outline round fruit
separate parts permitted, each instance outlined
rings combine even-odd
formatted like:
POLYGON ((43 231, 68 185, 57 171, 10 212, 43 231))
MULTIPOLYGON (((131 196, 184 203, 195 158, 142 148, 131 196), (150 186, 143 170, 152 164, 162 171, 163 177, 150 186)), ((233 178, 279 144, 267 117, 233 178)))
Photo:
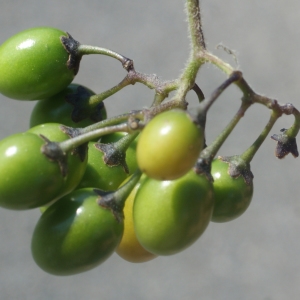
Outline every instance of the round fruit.
POLYGON ((32 239, 32 254, 34 259, 38 266, 48 273, 56 275, 72 275, 87 271, 96 267, 107 259, 115 250, 121 239, 123 231, 123 223, 118 223, 111 211, 102 207, 97 204, 97 196, 92 189, 80 189, 72 192, 61 199, 49 207, 41 216, 35 228, 32 239))
POLYGON ((134 200, 136 193, 140 186, 141 182, 140 180, 131 192, 126 200, 125 205, 123 210, 124 214, 124 232, 120 243, 116 250, 116 252, 119 256, 128 261, 134 263, 140 263, 148 261, 153 259, 157 256, 153 254, 142 247, 138 240, 134 229, 133 218, 133 210, 134 200))
POLYGON ((141 184, 135 198, 133 212, 134 226, 137 237, 142 246, 151 253, 158 255, 171 255, 179 252, 190 246, 199 238, 206 228, 210 221, 213 209, 213 188, 211 183, 207 180, 205 176, 197 175, 194 171, 190 171, 184 176, 176 180, 170 181, 158 181, 147 177, 141 184))
POLYGON ((26 132, 28 133, 18 133, 7 137, 0 141, 0 171, 1 175, 0 196, 0 206, 11 209, 19 210, 33 208, 45 205, 59 196, 64 184, 64 179, 61 173, 59 166, 56 162, 50 161, 45 155, 41 153, 41 147, 46 143, 42 138, 35 134, 26 132))
MULTIPOLYGON (((30 127, 45 123, 58 123, 63 124, 67 126, 74 127, 86 127, 96 122, 88 118, 87 118, 79 122, 75 122, 71 119, 71 115, 74 108, 74 106, 66 101, 66 96, 71 95, 76 95, 81 92, 85 94, 85 98, 96 94, 89 89, 81 85, 77 84, 70 84, 69 86, 59 93, 49 98, 38 101, 33 110, 31 114, 30 121, 30 127)), ((101 113, 101 120, 106 119, 107 116, 105 107, 103 106, 101 113)))
POLYGON ((211 173, 214 179, 214 184, 213 182, 215 197, 215 202, 214 209, 212 217, 212 221, 217 222, 226 222, 235 219, 244 213, 249 206, 252 199, 253 193, 253 183, 247 185, 243 177, 233 178, 228 174, 228 163, 224 162, 217 159, 212 162, 211 173))
MULTIPOLYGON (((106 165, 103 159, 103 154, 100 150, 95 147, 96 142, 89 142, 88 149, 88 162, 85 173, 77 188, 92 187, 107 191, 112 191, 117 189, 123 181, 137 169, 137 165, 135 152, 136 146, 136 141, 133 141, 129 147, 126 152, 126 160, 129 170, 129 174, 126 173, 121 165, 117 166, 110 166, 106 165)), ((125 135, 122 133, 115 133, 101 138, 101 143, 111 143, 115 142, 125 135)))
POLYGON ((67 67, 67 63, 69 55, 60 41, 60 36, 68 36, 65 32, 54 28, 46 27, 36 27, 20 32, 7 40, 0 46, 0 93, 10 98, 22 100, 34 100, 47 98, 58 93, 72 82, 75 75, 74 72, 67 67))
POLYGON ((190 116, 183 110, 176 109, 161 113, 153 118, 142 131, 140 135, 137 147, 137 159, 140 169, 149 177, 159 180, 174 180, 186 174, 194 165, 203 147, 204 137, 202 129, 194 123, 190 116))
MULTIPOLYGON (((74 152, 70 152, 66 155, 68 156, 67 165, 67 174, 64 178, 64 182, 63 187, 60 192, 60 197, 70 192, 75 189, 81 180, 86 170, 88 160, 88 156, 86 154, 83 160, 76 154, 72 153, 74 152)), ((53 142, 61 142, 69 139, 69 136, 60 129, 61 124, 53 123, 46 123, 33 127, 26 132, 28 132, 44 136, 53 142)))

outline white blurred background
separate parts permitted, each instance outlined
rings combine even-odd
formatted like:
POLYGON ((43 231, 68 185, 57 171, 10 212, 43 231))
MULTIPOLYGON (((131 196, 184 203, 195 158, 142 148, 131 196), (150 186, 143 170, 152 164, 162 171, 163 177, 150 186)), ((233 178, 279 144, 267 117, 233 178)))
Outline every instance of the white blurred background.
MULTIPOLYGON (((281 161, 274 157, 275 142, 268 138, 253 160, 252 167, 255 191, 252 202, 246 213, 237 220, 224 224, 211 223, 202 237, 190 248, 175 256, 161 257, 144 264, 131 264, 114 255, 102 265, 89 272, 69 277, 56 277, 43 272, 35 265, 30 252, 31 235, 40 214, 38 210, 19 212, 0 209, 0 299, 44 300, 71 299, 133 299, 146 300, 151 299, 264 300, 299 299, 300 291, 300 205, 299 201, 300 187, 299 180, 300 160, 296 160, 290 155, 281 161)), ((82 43, 109 48, 132 58, 138 71, 156 74, 164 79, 174 79, 180 75, 189 54, 186 19, 183 0, 147 1, 143 0, 77 1, 0 0, 0 43, 21 30, 37 26, 53 26, 69 32, 82 43)), ((202 1, 202 12, 207 45, 210 50, 241 70, 255 91, 274 98, 282 103, 291 102, 299 108, 300 50, 300 2, 295 0, 278 1, 274 0, 231 0, 223 1, 202 1), (232 57, 215 47, 220 43, 235 51, 238 61, 238 66, 232 57)), ((102 56, 89 56, 83 58, 80 71, 74 82, 81 83, 98 93, 115 85, 126 75, 118 61, 102 56)), ((265 125, 270 113, 264 106, 253 105, 220 151, 222 155, 240 154, 253 142, 265 125)), ((0 138, 28 129, 30 115, 34 102, 10 100, 0 95, 0 138)), ((208 114, 207 138, 210 143, 232 117, 239 105, 241 94, 233 85, 220 98, 208 114)), ((109 116, 150 105, 154 93, 138 83, 125 89, 105 101, 109 116)), ((207 97, 227 77, 213 66, 204 66, 196 80, 207 97)), ((282 117, 271 132, 277 134, 282 127, 288 128, 293 123, 293 117, 282 117)), ((191 108, 196 106, 195 97, 190 94, 191 108)))

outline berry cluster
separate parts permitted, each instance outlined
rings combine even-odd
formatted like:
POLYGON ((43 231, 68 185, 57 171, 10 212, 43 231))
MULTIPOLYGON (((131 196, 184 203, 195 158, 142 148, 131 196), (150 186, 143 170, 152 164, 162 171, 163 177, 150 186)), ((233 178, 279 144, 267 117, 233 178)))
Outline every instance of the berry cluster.
MULTIPOLYGON (((70 275, 86 271, 96 267, 116 251, 123 258, 131 262, 144 262, 159 256, 176 254, 193 244, 204 232, 210 221, 219 222, 231 221, 243 214, 250 204, 253 193, 253 177, 250 167, 250 161, 277 119, 285 108, 273 105, 271 117, 263 133, 252 146, 241 155, 215 158, 217 151, 251 103, 245 98, 238 113, 215 142, 207 147, 205 137, 205 119, 207 110, 227 86, 235 82, 245 87, 241 72, 233 72, 220 88, 206 101, 199 87, 194 83, 188 88, 198 95, 200 106, 195 116, 188 113, 185 97, 163 102, 171 90, 180 90, 182 84, 178 80, 160 83, 152 76, 136 72, 130 59, 107 49, 82 45, 65 32, 50 27, 40 27, 23 31, 10 38, 0 46, 0 92, 10 98, 22 100, 38 100, 31 114, 30 127, 26 132, 13 134, 0 141, 0 169, 4 179, 0 187, 0 207, 17 210, 39 208, 42 214, 35 228, 32 239, 32 255, 37 264, 48 273, 59 275, 70 275), (77 73, 82 56, 91 53, 108 55, 119 60, 130 75, 114 88, 98 95, 86 87, 72 82, 77 73), (127 85, 141 82, 164 93, 156 93, 152 107, 146 109, 108 118, 103 100, 127 85)), ((278 149, 298 155, 295 140, 284 131, 281 135, 274 135, 273 139, 278 140, 278 149)))

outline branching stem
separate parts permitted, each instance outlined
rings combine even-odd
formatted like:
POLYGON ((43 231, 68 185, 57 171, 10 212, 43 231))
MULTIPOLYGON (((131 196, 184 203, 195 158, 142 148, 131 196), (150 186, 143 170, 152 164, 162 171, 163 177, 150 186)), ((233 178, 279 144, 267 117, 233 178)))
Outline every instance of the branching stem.
POLYGON ((261 104, 268 108, 272 111, 270 120, 263 132, 251 147, 241 155, 249 161, 250 161, 272 127, 278 118, 283 114, 289 115, 293 114, 295 118, 294 124, 284 133, 291 138, 295 138, 299 131, 300 127, 300 112, 291 104, 279 105, 276 100, 255 93, 243 76, 241 72, 234 69, 231 65, 209 52, 206 48, 205 40, 202 28, 201 13, 199 0, 186 0, 186 8, 191 44, 191 51, 188 63, 179 79, 168 81, 162 81, 155 75, 144 74, 136 71, 132 60, 120 54, 105 48, 83 45, 79 45, 77 50, 79 56, 90 54, 100 54, 109 56, 116 59, 122 63, 123 67, 127 70, 127 74, 121 82, 112 88, 97 95, 90 97, 89 102, 90 107, 94 107, 102 101, 129 85, 133 85, 138 82, 143 84, 149 88, 155 90, 155 95, 151 108, 136 111, 108 119, 82 129, 78 129, 79 135, 67 141, 60 143, 63 150, 66 151, 79 145, 87 141, 106 134, 118 131, 131 132, 135 130, 141 130, 149 120, 159 113, 163 111, 175 108, 186 109, 188 104, 186 101, 186 95, 192 89, 194 89, 199 99, 200 105, 198 112, 198 120, 204 127, 207 113, 213 103, 230 84, 235 83, 243 94, 241 107, 232 120, 212 144, 202 151, 201 158, 210 162, 246 111, 252 104, 257 103, 261 104), (209 99, 205 99, 201 90, 195 82, 200 68, 204 63, 210 63, 215 65, 229 76, 227 80, 216 90, 209 99), (169 102, 162 102, 167 98, 169 92, 176 90, 174 97, 169 102), (131 127, 130 122, 137 120, 136 127, 131 127))

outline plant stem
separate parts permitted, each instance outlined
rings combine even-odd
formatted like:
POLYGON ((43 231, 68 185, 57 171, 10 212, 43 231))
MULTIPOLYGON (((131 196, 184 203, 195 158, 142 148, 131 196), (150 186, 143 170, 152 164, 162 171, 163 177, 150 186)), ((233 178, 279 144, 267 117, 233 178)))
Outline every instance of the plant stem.
MULTIPOLYGON (((228 75, 230 75, 233 71, 234 73, 234 68, 229 64, 225 62, 216 56, 206 51, 203 55, 203 59, 207 62, 214 64, 216 66, 228 75)), ((245 98, 252 98, 255 94, 254 92, 244 78, 242 78, 242 79, 236 82, 236 84, 240 89, 243 93, 245 98)), ((254 101, 251 99, 249 99, 249 101, 254 101)))
POLYGON ((137 132, 130 133, 123 137, 119 140, 114 143, 116 148, 117 148, 121 151, 126 152, 126 151, 131 144, 139 134, 138 130, 137 132))
POLYGON ((156 91, 155 96, 153 102, 151 106, 156 106, 160 105, 165 99, 167 97, 163 94, 157 93, 156 91))
POLYGON ((88 102, 91 107, 93 107, 97 105, 104 100, 109 97, 118 92, 125 87, 131 84, 131 83, 126 76, 120 83, 113 87, 101 93, 90 97, 88 102))
POLYGON ((133 189, 140 179, 142 175, 142 173, 138 168, 135 172, 126 183, 119 188, 114 192, 104 192, 100 190, 96 189, 93 190, 99 195, 99 197, 97 201, 99 205, 106 208, 111 210, 115 217, 118 222, 122 222, 124 218, 124 214, 123 211, 125 204, 125 202, 133 189))
POLYGON ((190 58, 188 63, 180 79, 180 84, 176 94, 174 97, 177 101, 185 102, 185 98, 188 91, 194 87, 195 82, 199 69, 206 61, 199 54, 204 52, 206 48, 202 29, 202 25, 200 11, 199 0, 186 0, 186 8, 188 20, 190 37, 191 41, 191 49, 190 58))
POLYGON ((238 111, 235 115, 230 122, 221 133, 215 140, 215 141, 203 150, 200 155, 200 158, 207 161, 208 165, 216 155, 219 150, 225 141, 233 130, 240 120, 244 115, 246 111, 250 106, 251 105, 247 102, 242 102, 242 103, 238 111))
MULTIPOLYGON (((120 131, 129 133, 137 131, 140 131, 145 124, 139 123, 140 120, 143 120, 147 122, 156 115, 163 111, 169 110, 175 108, 187 109, 183 107, 181 102, 177 102, 173 100, 174 101, 169 101, 160 105, 151 107, 150 109, 140 110, 110 118, 91 125, 84 128, 76 128, 76 136, 72 135, 73 137, 65 141, 58 143, 62 150, 62 151, 67 152, 85 143, 100 137, 104 135, 120 131)), ((75 130, 69 127, 70 131, 75 130)))
POLYGON ((132 60, 116 52, 109 49, 104 48, 95 46, 85 45, 79 45, 79 47, 77 49, 78 54, 81 55, 85 55, 96 54, 105 55, 116 59, 122 63, 123 67, 127 70, 130 68, 133 63, 132 64, 132 60))
POLYGON ((280 116, 281 114, 277 111, 273 110, 272 109, 270 118, 267 124, 262 132, 253 144, 243 153, 239 156, 247 163, 250 163, 252 160, 254 156, 264 141, 270 132, 270 131, 277 120, 280 116))
POLYGON ((115 202, 119 205, 117 206, 124 208, 125 202, 135 185, 137 184, 141 177, 142 173, 140 169, 137 169, 133 175, 132 175, 128 181, 117 190, 114 193, 115 202))
POLYGON ((287 104, 288 107, 290 107, 290 111, 292 115, 293 114, 295 118, 293 125, 285 132, 287 136, 289 136, 291 138, 296 138, 297 134, 299 133, 300 125, 300 112, 292 105, 291 104, 287 104))
POLYGON ((199 53, 204 51, 206 48, 202 26, 201 16, 200 9, 199 0, 187 0, 186 5, 189 27, 190 36, 192 45, 192 48, 195 53, 199 53))
POLYGON ((286 135, 287 135, 292 138, 296 138, 297 134, 298 135, 300 127, 300 119, 298 114, 298 117, 295 117, 295 120, 292 126, 286 131, 286 135))
POLYGON ((215 101, 223 92, 223 91, 233 83, 239 81, 241 78, 242 80, 242 73, 239 71, 234 71, 224 83, 217 88, 213 93, 210 98, 205 100, 202 102, 201 103, 198 110, 199 112, 199 114, 204 114, 206 115, 208 111, 211 106, 215 101))
POLYGON ((192 57, 188 63, 188 64, 183 73, 180 79, 180 82, 179 87, 173 99, 179 102, 185 102, 186 95, 194 86, 197 74, 199 70, 199 69, 203 63, 203 61, 198 59, 193 59, 192 57))
POLYGON ((108 126, 90 131, 67 140, 58 143, 63 152, 67 152, 83 144, 100 137, 104 135, 116 132, 128 132, 132 130, 129 128, 127 123, 124 123, 112 126, 108 126))
POLYGON ((206 123, 206 116, 208 111, 211 106, 215 101, 228 86, 242 78, 242 73, 238 71, 234 71, 226 81, 214 91, 210 98, 202 101, 199 106, 197 116, 197 120, 200 126, 204 129, 205 129, 206 123))
POLYGON ((201 103, 205 98, 205 97, 202 91, 199 86, 195 83, 193 88, 192 88, 196 94, 198 98, 199 103, 201 103))
POLYGON ((228 75, 232 73, 234 70, 234 68, 229 64, 225 62, 218 57, 209 52, 205 52, 203 55, 203 60, 204 58, 205 62, 211 63, 218 67, 220 69, 225 73, 228 75))
POLYGON ((97 129, 103 128, 107 126, 110 126, 118 124, 124 122, 126 122, 131 115, 130 113, 126 113, 126 114, 119 115, 96 123, 85 127, 83 128, 79 128, 78 130, 80 134, 84 134, 97 129))

